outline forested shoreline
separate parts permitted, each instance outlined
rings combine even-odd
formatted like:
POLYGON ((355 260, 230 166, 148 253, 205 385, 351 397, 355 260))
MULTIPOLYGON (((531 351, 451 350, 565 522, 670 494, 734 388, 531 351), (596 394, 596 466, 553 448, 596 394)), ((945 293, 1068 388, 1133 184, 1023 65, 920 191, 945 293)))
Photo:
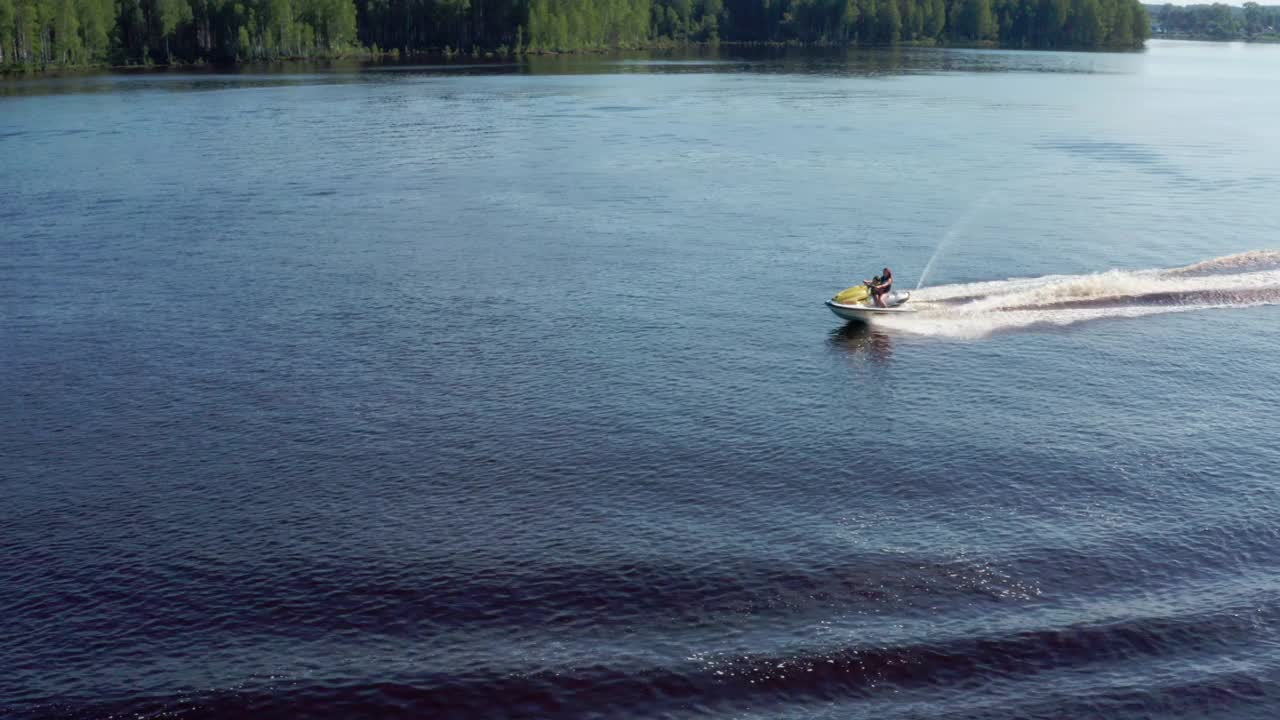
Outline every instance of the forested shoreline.
POLYGON ((1220 3, 1182 6, 1167 4, 1160 6, 1148 6, 1147 10, 1152 19, 1154 33, 1161 37, 1199 39, 1221 41, 1239 40, 1280 42, 1280 6, 1263 6, 1255 2, 1246 2, 1238 7, 1220 3))
POLYGON ((1137 0, 0 0, 0 68, 246 62, 295 58, 339 57, 359 53, 480 52, 509 53, 570 51, 700 43, 767 43, 849 46, 907 43, 934 45, 987 44, 1019 48, 1139 48, 1151 32, 1147 12, 1137 0))

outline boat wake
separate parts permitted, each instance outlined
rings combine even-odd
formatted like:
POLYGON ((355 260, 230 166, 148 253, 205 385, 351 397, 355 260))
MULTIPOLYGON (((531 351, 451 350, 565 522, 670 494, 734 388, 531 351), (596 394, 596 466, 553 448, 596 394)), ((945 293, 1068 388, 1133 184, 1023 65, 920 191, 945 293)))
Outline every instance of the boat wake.
POLYGON ((913 291, 913 304, 919 312, 877 319, 877 325, 904 332, 959 338, 978 338, 998 333, 1040 326, 1063 326, 1107 318, 1132 318, 1150 315, 1198 310, 1245 307, 1280 303, 1280 251, 1259 250, 1220 257, 1176 268, 1127 271, 1115 270, 1090 274, 1050 276, 936 286, 913 291))

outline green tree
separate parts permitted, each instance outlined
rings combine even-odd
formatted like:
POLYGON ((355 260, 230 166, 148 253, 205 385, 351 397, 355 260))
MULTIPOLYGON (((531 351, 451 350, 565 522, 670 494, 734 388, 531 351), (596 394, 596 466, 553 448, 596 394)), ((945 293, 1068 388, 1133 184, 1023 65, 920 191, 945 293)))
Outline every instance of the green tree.
MULTIPOLYGON (((660 38, 681 41, 793 41, 829 43, 892 43, 903 39, 969 42, 995 39, 1007 46, 1139 46, 1149 33, 1147 13, 1136 0, 0 0, 0 63, 22 65, 200 60, 226 61, 342 53, 356 45, 411 51, 456 48, 462 51, 506 47, 567 50, 613 46, 634 46, 660 38)), ((1237 23, 1227 5, 1161 9, 1167 27, 1207 35, 1237 36, 1241 31, 1254 35, 1276 21, 1275 11, 1250 3, 1237 23)))
POLYGON ((156 16, 160 35, 163 39, 166 62, 172 62, 173 58, 170 46, 170 41, 176 29, 192 20, 191 5, 185 0, 156 0, 156 16))
POLYGON ((957 37, 963 40, 974 41, 980 41, 988 39, 993 36, 995 29, 995 23, 994 18, 989 0, 963 0, 959 3, 960 9, 956 30, 957 37))
POLYGON ((946 8, 944 0, 928 0, 927 5, 927 10, 924 15, 924 34, 928 37, 936 39, 940 39, 946 22, 946 8))
POLYGON ((296 39, 294 35, 294 13, 292 4, 290 0, 268 0, 265 4, 262 19, 264 30, 264 45, 277 57, 283 57, 296 52, 296 39))
POLYGON ((77 64, 83 61, 83 45, 80 35, 79 19, 73 0, 53 0, 50 26, 52 31, 53 49, 52 59, 56 62, 65 65, 77 64))
POLYGON ((352 0, 330 0, 325 32, 329 50, 350 48, 354 43, 357 35, 356 24, 356 9, 352 0))
POLYGON ((16 60, 13 56, 13 30, 15 15, 15 10, 13 0, 0 0, 0 67, 11 62, 16 64, 16 60))
POLYGON ((1071 8, 1072 44, 1086 47, 1101 44, 1105 39, 1105 27, 1101 8, 1099 0, 1073 0, 1071 8))
POLYGON ((720 38, 720 26, 721 18, 725 11, 724 0, 701 0, 699 7, 700 18, 697 31, 694 39, 702 40, 715 41, 720 38))
POLYGON ((1145 6, 1137 2, 1131 2, 1129 5, 1134 35, 1134 47, 1141 47, 1142 43, 1151 36, 1151 28, 1149 16, 1145 6))
POLYGON ((838 22, 840 42, 848 42, 854 37, 860 16, 860 11, 856 0, 845 0, 839 4, 838 22))
POLYGON ((1247 2, 1243 4, 1244 18, 1244 29, 1245 33, 1251 36, 1260 33, 1265 26, 1265 14, 1261 6, 1255 2, 1247 2))
POLYGON ((1036 36, 1035 45, 1039 47, 1055 47, 1061 44, 1064 38, 1067 20, 1071 10, 1070 0, 1039 0, 1039 8, 1036 16, 1039 21, 1036 36))
POLYGON ((95 62, 100 62, 108 59, 111 49, 111 31, 114 24, 115 6, 113 0, 77 0, 78 18, 86 59, 95 62))
POLYGON ((1116 47, 1128 47, 1134 45, 1134 37, 1133 16, 1128 6, 1121 4, 1113 6, 1113 15, 1110 29, 1107 39, 1107 44, 1116 47))
POLYGON ((903 25, 903 37, 909 40, 919 40, 924 34, 924 16, 927 11, 928 0, 902 0, 900 7, 903 25))
POLYGON ((1219 39, 1228 39, 1235 36, 1238 32, 1238 26, 1230 7, 1222 3, 1215 3, 1206 10, 1207 17, 1206 30, 1209 35, 1219 39))
POLYGON ((881 42, 893 44, 899 40, 902 23, 896 0, 883 0, 878 7, 878 38, 881 42))

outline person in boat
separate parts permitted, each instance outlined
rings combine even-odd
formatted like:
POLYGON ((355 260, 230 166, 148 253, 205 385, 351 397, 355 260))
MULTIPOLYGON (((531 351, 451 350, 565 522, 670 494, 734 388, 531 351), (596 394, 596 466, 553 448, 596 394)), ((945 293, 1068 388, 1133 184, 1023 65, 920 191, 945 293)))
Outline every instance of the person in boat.
POLYGON ((893 279, 892 270, 888 267, 884 267, 881 275, 864 282, 870 290, 871 297, 874 303, 878 307, 883 308, 887 307, 884 300, 884 296, 890 292, 892 287, 893 279))

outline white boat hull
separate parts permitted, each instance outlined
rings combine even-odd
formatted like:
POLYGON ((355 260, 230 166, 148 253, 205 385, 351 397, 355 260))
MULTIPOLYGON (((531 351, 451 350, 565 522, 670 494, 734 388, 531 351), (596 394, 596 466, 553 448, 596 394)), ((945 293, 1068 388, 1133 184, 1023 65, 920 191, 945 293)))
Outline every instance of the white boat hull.
POLYGON ((887 314, 898 314, 915 312, 915 308, 909 308, 902 306, 910 298, 910 293, 893 293, 885 300, 888 307, 882 308, 870 303, 844 304, 829 300, 825 304, 834 314, 843 319, 852 321, 871 322, 877 316, 883 316, 887 314))

